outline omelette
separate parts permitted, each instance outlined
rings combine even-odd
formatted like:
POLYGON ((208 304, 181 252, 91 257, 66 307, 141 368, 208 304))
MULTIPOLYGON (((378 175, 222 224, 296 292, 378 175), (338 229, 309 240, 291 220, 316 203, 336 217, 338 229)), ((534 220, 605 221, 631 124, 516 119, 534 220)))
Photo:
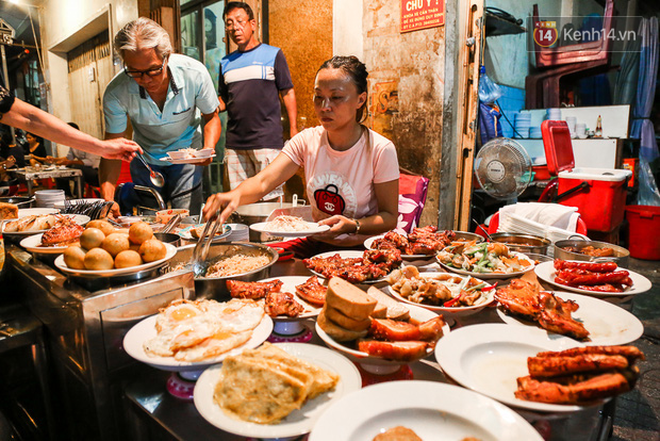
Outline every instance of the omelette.
POLYGON ((230 417, 249 422, 263 424, 275 424, 295 410, 301 408, 305 402, 334 389, 340 379, 338 375, 290 355, 284 350, 265 342, 260 348, 253 350, 246 350, 241 354, 224 359, 220 374, 220 379, 214 391, 214 400, 230 417))

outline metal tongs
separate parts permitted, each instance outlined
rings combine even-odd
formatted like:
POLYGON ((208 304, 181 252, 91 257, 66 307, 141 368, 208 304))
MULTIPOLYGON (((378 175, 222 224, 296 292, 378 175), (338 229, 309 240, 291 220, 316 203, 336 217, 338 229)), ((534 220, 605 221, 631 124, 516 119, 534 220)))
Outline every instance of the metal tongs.
POLYGON ((168 220, 168 221, 159 232, 162 233, 170 233, 177 226, 178 226, 182 219, 182 215, 179 213, 174 216, 168 220))
POLYGON ((203 231, 193 251, 192 260, 193 268, 193 273, 195 277, 204 277, 208 268, 208 264, 206 261, 210 246, 219 228, 222 224, 220 221, 220 212, 216 211, 215 216, 206 223, 203 231))

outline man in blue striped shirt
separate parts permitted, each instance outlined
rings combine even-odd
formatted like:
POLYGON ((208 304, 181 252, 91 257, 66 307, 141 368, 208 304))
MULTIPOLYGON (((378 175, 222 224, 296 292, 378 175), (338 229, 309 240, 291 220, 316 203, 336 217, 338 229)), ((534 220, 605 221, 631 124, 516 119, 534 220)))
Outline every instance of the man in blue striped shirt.
MULTIPOLYGON (((227 111, 229 116, 226 143, 226 162, 231 189, 235 188, 244 180, 256 174, 268 165, 279 153, 283 146, 281 115, 279 96, 281 95, 288 115, 291 138, 297 133, 297 112, 295 95, 288 66, 282 50, 259 42, 256 36, 257 24, 250 6, 243 2, 228 2, 223 14, 226 31, 238 49, 221 59, 219 89, 220 111, 227 111)), ((283 195, 280 187, 264 197, 264 201, 283 195)))

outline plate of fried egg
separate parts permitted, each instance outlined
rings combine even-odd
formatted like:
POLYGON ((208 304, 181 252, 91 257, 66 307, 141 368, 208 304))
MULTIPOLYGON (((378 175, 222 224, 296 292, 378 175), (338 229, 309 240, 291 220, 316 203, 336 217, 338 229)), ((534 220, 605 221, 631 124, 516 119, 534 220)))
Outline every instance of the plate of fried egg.
POLYGON ((188 371, 199 371, 205 367, 222 361, 226 356, 238 354, 245 349, 255 348, 265 341, 274 329, 272 319, 265 314, 263 306, 252 300, 244 299, 233 299, 227 302, 204 299, 194 301, 177 299, 157 314, 144 319, 132 327, 124 337, 124 348, 129 355, 137 360, 162 370, 183 372, 188 371))

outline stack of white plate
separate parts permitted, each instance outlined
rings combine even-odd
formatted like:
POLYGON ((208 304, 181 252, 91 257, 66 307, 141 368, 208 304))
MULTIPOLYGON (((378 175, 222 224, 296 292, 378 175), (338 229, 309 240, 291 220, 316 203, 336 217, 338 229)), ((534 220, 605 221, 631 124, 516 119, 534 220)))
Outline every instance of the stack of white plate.
POLYGON ((52 208, 56 206, 54 204, 63 203, 65 199, 65 195, 64 190, 40 190, 35 192, 35 207, 52 208))
POLYGON ((561 110, 558 108, 550 108, 548 109, 547 110, 546 119, 549 120, 561 120, 561 110))
POLYGON ((516 137, 521 138, 528 138, 530 134, 531 120, 531 113, 521 113, 523 112, 515 114, 515 120, 514 125, 515 131, 514 133, 516 137))

